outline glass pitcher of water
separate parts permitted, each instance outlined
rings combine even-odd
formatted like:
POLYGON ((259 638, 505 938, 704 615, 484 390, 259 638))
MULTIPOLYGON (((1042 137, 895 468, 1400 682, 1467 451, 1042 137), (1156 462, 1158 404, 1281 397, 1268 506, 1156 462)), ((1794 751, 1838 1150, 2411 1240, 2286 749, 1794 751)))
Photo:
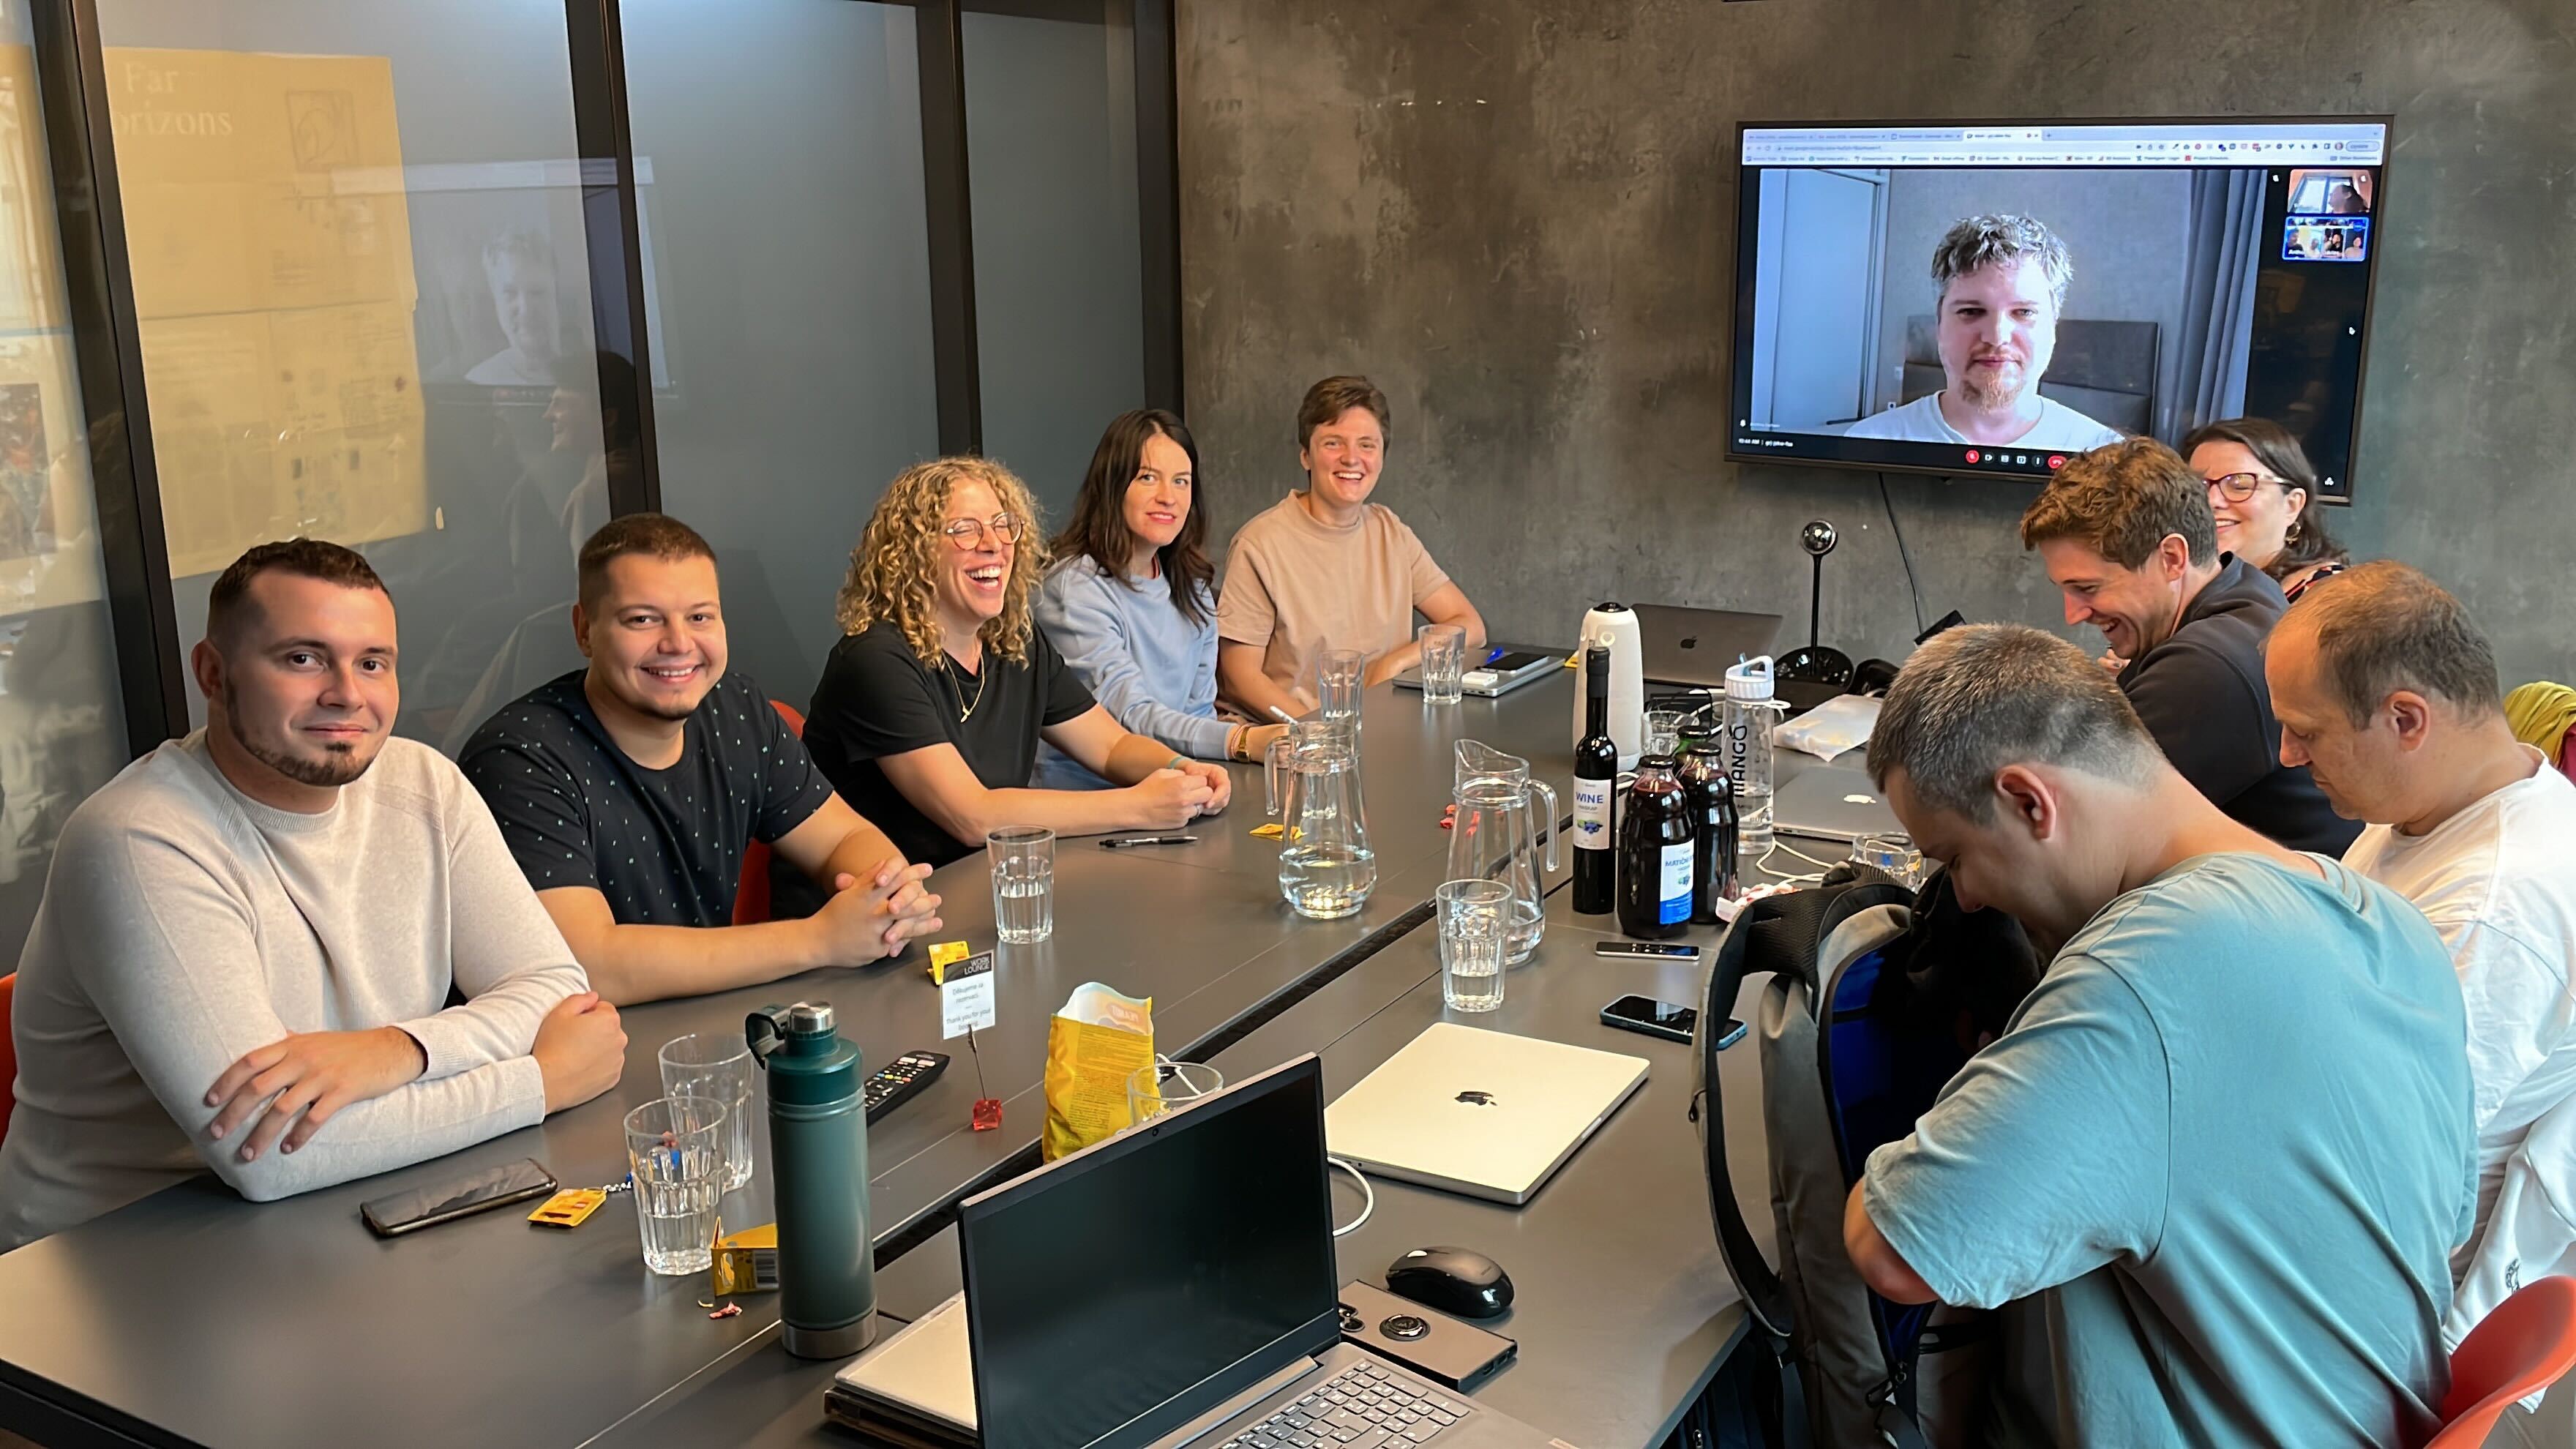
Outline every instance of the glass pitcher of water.
POLYGON ((1509 886, 1507 962, 1516 965, 1527 960, 1542 938, 1545 923, 1540 849, 1545 838, 1545 870, 1557 870, 1558 798, 1550 784, 1531 778, 1529 762, 1471 739, 1458 740, 1447 880, 1492 879, 1509 886))
POLYGON ((1284 898, 1300 915, 1315 919, 1333 919, 1358 912, 1372 891, 1378 877, 1362 807, 1356 743, 1337 722, 1320 719, 1299 722, 1272 745, 1264 765, 1268 813, 1284 826, 1278 876, 1284 898))

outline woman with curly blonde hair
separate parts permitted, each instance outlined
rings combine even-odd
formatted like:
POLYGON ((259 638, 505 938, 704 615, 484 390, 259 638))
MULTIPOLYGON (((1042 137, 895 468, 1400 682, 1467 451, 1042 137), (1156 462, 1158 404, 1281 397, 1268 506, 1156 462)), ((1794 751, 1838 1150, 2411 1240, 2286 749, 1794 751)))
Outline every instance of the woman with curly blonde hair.
POLYGON ((890 485, 863 532, 837 605, 845 637, 833 648, 811 702, 803 741, 845 801, 879 824, 911 860, 943 864, 982 846, 986 832, 1007 824, 1039 825, 1067 835, 1130 829, 1168 829, 1224 807, 1231 790, 1223 766, 1185 759, 1160 743, 1128 732, 1096 703, 1032 619, 1032 598, 1047 563, 1034 503, 1023 483, 1002 465, 980 458, 956 456, 914 466, 890 485), (1118 787, 1097 792, 1028 789, 1040 738, 1118 787))

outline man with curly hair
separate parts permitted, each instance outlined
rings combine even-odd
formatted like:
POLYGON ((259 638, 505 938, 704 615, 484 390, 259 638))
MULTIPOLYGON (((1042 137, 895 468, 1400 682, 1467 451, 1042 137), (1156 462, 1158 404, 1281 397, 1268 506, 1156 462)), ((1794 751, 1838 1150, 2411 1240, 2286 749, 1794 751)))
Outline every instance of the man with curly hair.
POLYGON ((582 546, 572 628, 588 663, 498 710, 466 744, 460 764, 491 808, 520 867, 600 992, 619 1005, 728 989, 827 966, 855 966, 900 953, 909 940, 939 928, 938 899, 921 885, 927 872, 835 793, 761 689, 744 674, 731 673, 713 549, 690 527, 662 514, 636 514, 607 523, 582 546), (828 895, 809 918, 732 923, 747 853, 756 840, 812 878, 828 895))
POLYGON ((2120 441, 2121 433, 2038 393, 2049 364, 2074 267, 2065 244, 2046 225, 2026 215, 1986 214, 1958 221, 1936 246, 1930 271, 1937 285, 1935 333, 1945 384, 1941 391, 1860 420, 1845 435, 1852 437, 2075 452, 2120 441))
POLYGON ((1006 825, 1035 825, 1069 836, 1125 829, 1173 829, 1226 806, 1232 782, 1223 765, 1191 759, 1121 726, 1090 694, 1032 618, 1033 597, 1048 561, 1034 503, 1020 479, 992 460, 959 456, 916 465, 894 480, 866 525, 837 605, 844 637, 832 650, 812 699, 804 741, 824 775, 914 859, 941 865, 982 847, 987 832, 1006 825), (1115 787, 1104 790, 1029 789, 1040 738, 1115 787))

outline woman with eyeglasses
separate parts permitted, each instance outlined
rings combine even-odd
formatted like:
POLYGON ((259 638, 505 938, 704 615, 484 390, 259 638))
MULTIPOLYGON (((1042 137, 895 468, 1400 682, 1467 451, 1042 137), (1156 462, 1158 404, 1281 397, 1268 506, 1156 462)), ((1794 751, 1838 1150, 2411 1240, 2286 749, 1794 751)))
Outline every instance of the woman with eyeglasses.
POLYGON ((2314 581, 2344 570, 2350 554, 2332 539, 2315 504, 2319 479, 2296 438, 2274 421, 2249 417, 2210 423, 2187 435, 2180 451, 2208 486, 2220 550, 2233 553, 2270 575, 2293 602, 2314 581))
MULTIPOLYGON (((1051 544, 1052 563, 1034 606, 1041 627, 1096 698, 1124 726, 1200 759, 1256 760, 1286 726, 1220 720, 1216 708, 1218 647, 1214 566, 1202 550, 1207 528, 1195 441, 1182 420, 1170 411, 1151 409, 1124 413, 1109 424, 1096 448, 1066 528, 1051 544)), ((1051 747, 1041 751, 1037 779, 1053 787, 1094 789, 1106 783, 1051 747)))
POLYGON ((1036 509, 1023 483, 998 463, 961 456, 917 465, 894 480, 866 526, 837 603, 845 636, 832 650, 814 694, 803 742, 843 798, 886 832, 910 859, 942 864, 982 847, 987 831, 1006 825, 1036 825, 1069 835, 1128 829, 1173 829, 1226 806, 1231 782, 1222 766, 1189 759, 1157 741, 1128 731, 1100 707, 1034 622, 1032 603, 1047 551, 1035 532, 1036 509), (1040 738, 1119 788, 1085 791, 1028 789, 1040 738))

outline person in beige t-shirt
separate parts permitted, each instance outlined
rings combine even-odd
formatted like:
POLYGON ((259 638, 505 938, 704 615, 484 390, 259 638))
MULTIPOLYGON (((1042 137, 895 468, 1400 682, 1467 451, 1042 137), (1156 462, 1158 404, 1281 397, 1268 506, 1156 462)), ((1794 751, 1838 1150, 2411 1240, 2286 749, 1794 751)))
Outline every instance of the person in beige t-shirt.
POLYGON ((1243 524, 1233 540, 1218 615, 1220 689, 1226 699, 1255 718, 1269 718, 1275 709, 1301 714, 1314 707, 1310 688, 1317 655, 1329 649, 1357 649, 1369 656, 1368 683, 1381 682, 1418 661, 1412 616, 1465 627, 1471 650, 1485 645, 1485 624, 1475 608, 1392 509, 1368 501, 1380 475, 1389 430, 1386 397, 1364 377, 1327 377, 1311 387, 1299 411, 1300 456, 1309 484, 1243 524))

